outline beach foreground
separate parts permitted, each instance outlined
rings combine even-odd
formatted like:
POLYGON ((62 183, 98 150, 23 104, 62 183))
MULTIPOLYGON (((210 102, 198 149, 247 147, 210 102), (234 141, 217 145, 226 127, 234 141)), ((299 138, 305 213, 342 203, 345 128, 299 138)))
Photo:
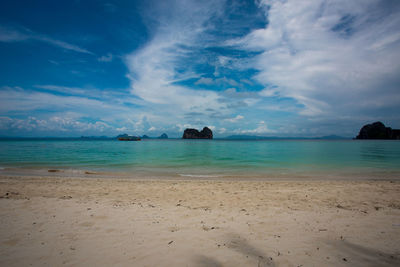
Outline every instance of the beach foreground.
POLYGON ((113 179, 50 177, 33 177, 1 176, 0 181, 0 266, 7 266, 113 266, 400 266, 400 181, 180 181, 154 180, 148 181, 113 179))

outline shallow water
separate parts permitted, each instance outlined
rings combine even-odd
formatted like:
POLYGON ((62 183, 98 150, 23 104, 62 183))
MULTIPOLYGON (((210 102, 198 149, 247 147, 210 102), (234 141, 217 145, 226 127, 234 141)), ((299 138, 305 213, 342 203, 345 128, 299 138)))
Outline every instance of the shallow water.
POLYGON ((59 169, 65 172, 81 171, 106 172, 137 175, 163 175, 192 178, 244 177, 248 176, 259 177, 319 177, 392 178, 400 177, 400 141, 346 140, 333 141, 321 140, 265 140, 261 141, 201 140, 187 140, 172 139, 168 140, 145 140, 138 142, 58 140, 0 141, 0 173, 10 169, 59 169))

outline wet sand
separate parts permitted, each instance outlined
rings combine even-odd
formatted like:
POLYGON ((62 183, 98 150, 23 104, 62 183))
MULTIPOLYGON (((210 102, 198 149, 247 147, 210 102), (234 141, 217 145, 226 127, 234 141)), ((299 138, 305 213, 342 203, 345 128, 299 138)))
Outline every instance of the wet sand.
POLYGON ((153 180, 149 181, 103 178, 0 176, 0 266, 237 266, 400 266, 400 181, 233 181, 153 180))

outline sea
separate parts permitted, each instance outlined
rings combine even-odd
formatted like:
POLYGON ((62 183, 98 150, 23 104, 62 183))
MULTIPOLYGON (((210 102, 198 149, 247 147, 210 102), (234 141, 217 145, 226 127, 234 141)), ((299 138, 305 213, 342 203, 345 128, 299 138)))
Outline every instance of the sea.
POLYGON ((89 177, 115 177, 147 179, 156 178, 191 179, 382 179, 400 179, 400 141, 392 140, 196 140, 168 139, 164 140, 152 139, 137 141, 97 140, 75 140, 42 139, 38 140, 0 140, 0 175, 18 174, 23 175, 57 175, 89 177))

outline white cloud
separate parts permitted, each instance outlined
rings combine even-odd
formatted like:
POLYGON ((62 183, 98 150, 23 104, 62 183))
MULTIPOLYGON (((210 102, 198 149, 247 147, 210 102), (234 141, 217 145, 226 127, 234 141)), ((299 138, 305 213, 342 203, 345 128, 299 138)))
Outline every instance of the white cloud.
POLYGON ((230 79, 226 77, 224 77, 216 79, 201 77, 197 82, 196 80, 195 84, 214 85, 224 85, 226 84, 232 86, 239 86, 239 83, 232 79, 230 79))
MULTIPOLYGON (((175 5, 166 12, 172 12, 171 16, 167 18, 165 13, 156 19, 160 22, 160 27, 156 30, 152 39, 142 48, 125 57, 130 73, 129 77, 131 80, 131 92, 145 101, 154 110, 160 110, 160 114, 166 116, 170 119, 181 120, 184 114, 194 112, 206 114, 206 110, 212 109, 221 114, 226 114, 230 111, 226 109, 227 104, 220 101, 221 97, 218 92, 207 90, 196 90, 174 83, 182 77, 193 76, 189 65, 189 69, 185 72, 178 71, 178 67, 181 67, 182 61, 186 62, 185 58, 199 43, 204 42, 201 37, 206 28, 205 24, 210 17, 218 10, 218 4, 213 4, 210 2, 184 1, 179 1, 170 5, 175 5)), ((197 82, 210 85, 212 81, 207 78, 202 78, 197 82)))
POLYGON ((173 82, 178 74, 174 71, 175 67, 174 60, 180 55, 175 53, 179 44, 171 41, 159 40, 154 40, 148 46, 128 57, 128 65, 133 74, 130 76, 132 80, 132 93, 137 96, 150 103, 157 104, 171 105, 184 111, 189 111, 193 108, 200 110, 210 107, 217 108, 221 106, 218 101, 218 94, 212 91, 194 90, 173 84, 173 82))
POLYGON ((200 128, 196 125, 188 124, 177 124, 176 127, 177 127, 179 132, 183 132, 185 129, 190 128, 198 128, 196 129, 200 128))
POLYGON ((362 114, 367 112, 379 115, 384 109, 400 107, 400 97, 398 85, 400 81, 400 18, 398 4, 396 11, 382 6, 391 4, 384 1, 367 0, 363 1, 333 1, 318 0, 314 1, 262 1, 261 6, 265 11, 269 22, 265 29, 256 29, 243 38, 231 40, 228 44, 250 51, 263 52, 254 58, 252 66, 260 71, 254 78, 266 86, 277 86, 272 90, 267 88, 259 93, 264 97, 276 96, 293 98, 305 107, 299 113, 306 116, 324 116, 333 118, 339 115, 362 114))
POLYGON ((36 33, 26 28, 20 27, 19 29, 15 28, 5 27, 0 25, 0 42, 19 42, 23 41, 32 40, 43 42, 52 45, 68 50, 80 53, 93 54, 93 53, 86 49, 73 44, 72 44, 56 39, 50 37, 45 35, 36 33))
POLYGON ((250 85, 254 85, 254 83, 248 79, 240 79, 240 82, 250 85))
POLYGON ((78 87, 68 87, 64 86, 48 85, 35 85, 34 87, 51 91, 63 93, 78 95, 82 95, 87 93, 89 91, 78 87))
MULTIPOLYGON (((82 94, 78 96, 72 95, 59 95, 58 91, 71 90, 71 88, 56 87, 50 86, 46 87, 42 86, 53 92, 42 92, 27 90, 17 87, 4 87, 0 88, 0 114, 5 117, 11 118, 15 123, 9 124, 14 130, 17 126, 32 129, 38 125, 40 120, 46 121, 48 125, 47 129, 57 130, 50 127, 51 122, 59 128, 59 130, 68 129, 72 132, 78 132, 78 125, 82 126, 83 131, 93 131, 96 129, 102 129, 112 134, 118 129, 125 128, 134 132, 143 131, 149 128, 147 118, 150 118, 156 122, 161 121, 155 115, 146 115, 144 111, 138 112, 128 106, 123 103, 137 103, 133 100, 131 101, 128 96, 118 94, 114 95, 110 94, 99 94, 93 93, 98 97, 95 99, 88 94, 82 94), (27 115, 36 118, 34 123, 28 119, 16 119, 12 117, 21 114, 27 115), (101 122, 85 122, 89 117, 92 120, 101 122), (111 127, 106 127, 100 123, 105 123, 111 127), (49 111, 43 114, 43 110, 49 111)), ((74 93, 80 92, 79 88, 72 88, 74 93)))
POLYGON ((200 131, 205 127, 207 127, 213 131, 217 128, 216 126, 212 125, 194 124, 177 124, 176 127, 180 133, 184 131, 184 130, 189 128, 190 129, 198 129, 200 131))
POLYGON ((37 133, 40 132, 48 133, 53 132, 58 132, 56 133, 65 132, 69 133, 74 132, 85 132, 102 133, 105 131, 113 129, 112 127, 106 123, 101 121, 91 122, 86 122, 77 120, 73 118, 66 117, 62 117, 54 116, 47 119, 41 119, 31 116, 26 119, 20 119, 5 117, 0 117, 0 130, 7 130, 8 132, 15 133, 16 130, 21 134, 25 134, 34 131, 37 133))
POLYGON ((129 129, 126 127, 119 127, 121 128, 116 128, 116 131, 121 132, 125 132, 129 129))
POLYGON ((23 41, 29 39, 29 35, 26 34, 11 28, 0 26, 0 41, 3 42, 14 42, 23 41))
POLYGON ((262 90, 259 93, 260 96, 265 97, 270 97, 279 95, 279 92, 276 90, 270 88, 266 88, 262 90))
POLYGON ((257 134, 255 135, 266 134, 274 133, 277 131, 269 129, 264 121, 260 121, 258 124, 258 127, 257 127, 253 129, 237 129, 233 131, 234 133, 239 134, 257 134))
POLYGON ((55 65, 60 65, 60 63, 54 60, 49 60, 47 61, 55 65))
POLYGON ((17 87, 3 87, 0 91, 0 112, 3 113, 21 111, 31 111, 42 108, 43 109, 50 109, 54 111, 61 110, 77 108, 79 110, 83 107, 88 110, 92 109, 95 113, 100 107, 109 107, 107 104, 98 100, 74 96, 61 96, 48 93, 27 90, 17 87))
POLYGON ((215 69, 213 74, 215 78, 216 77, 220 76, 220 68, 229 66, 227 65, 232 62, 232 58, 220 55, 219 57, 218 55, 216 62, 214 64, 215 69))
POLYGON ((98 58, 98 61, 101 62, 111 62, 113 59, 113 55, 110 53, 106 54, 108 55, 104 55, 98 58))
POLYGON ((223 134, 228 130, 225 128, 219 128, 218 130, 219 134, 223 134))
POLYGON ((211 85, 215 84, 215 81, 211 78, 207 78, 203 77, 201 78, 197 81, 194 83, 198 85, 199 84, 211 85))
POLYGON ((234 123, 238 122, 238 121, 243 119, 245 117, 241 115, 237 115, 236 117, 228 119, 226 119, 224 120, 232 123, 234 123))

